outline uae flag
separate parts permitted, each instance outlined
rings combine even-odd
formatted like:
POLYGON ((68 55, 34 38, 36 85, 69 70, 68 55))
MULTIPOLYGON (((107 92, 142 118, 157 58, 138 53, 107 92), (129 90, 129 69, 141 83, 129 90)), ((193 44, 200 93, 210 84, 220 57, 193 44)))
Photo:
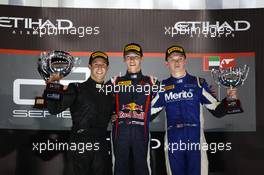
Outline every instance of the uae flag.
POLYGON ((205 56, 204 58, 204 62, 203 67, 204 71, 209 71, 213 69, 218 69, 220 66, 220 56, 205 56))
POLYGON ((205 56, 203 60, 204 60, 203 63, 203 70, 206 71, 211 71, 213 69, 218 69, 234 67, 236 66, 236 60, 235 56, 228 56, 222 55, 224 56, 205 56))

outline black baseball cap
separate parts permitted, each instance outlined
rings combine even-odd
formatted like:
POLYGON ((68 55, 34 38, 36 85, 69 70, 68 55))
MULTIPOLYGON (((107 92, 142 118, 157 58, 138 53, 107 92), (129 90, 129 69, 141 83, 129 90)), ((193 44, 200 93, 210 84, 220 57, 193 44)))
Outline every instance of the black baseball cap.
POLYGON ((182 55, 186 58, 185 52, 183 47, 176 45, 174 45, 170 46, 168 49, 167 47, 165 60, 167 61, 169 56, 173 53, 178 53, 182 55))
POLYGON ((91 65, 94 59, 95 60, 97 58, 101 58, 105 60, 108 66, 109 64, 108 56, 105 52, 99 51, 95 51, 97 52, 93 52, 90 56, 89 63, 91 65))
POLYGON ((141 46, 139 44, 133 43, 129 43, 131 44, 127 44, 124 48, 124 52, 123 50, 124 57, 125 56, 129 53, 131 52, 135 53, 140 56, 142 57, 143 56, 143 52, 141 46))

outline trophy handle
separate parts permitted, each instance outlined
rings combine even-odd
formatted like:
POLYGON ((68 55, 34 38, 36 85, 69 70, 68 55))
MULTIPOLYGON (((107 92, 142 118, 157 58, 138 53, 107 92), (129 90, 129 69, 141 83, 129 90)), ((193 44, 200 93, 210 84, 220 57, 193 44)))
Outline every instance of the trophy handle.
POLYGON ((81 63, 81 59, 78 57, 73 57, 73 64, 74 62, 72 70, 74 70, 78 67, 79 67, 81 63))
POLYGON ((248 75, 250 69, 248 65, 245 64, 243 68, 242 75, 242 85, 243 85, 245 80, 247 79, 248 75))
MULTIPOLYGON (((239 86, 242 82, 242 78, 241 69, 239 66, 238 71, 234 71, 237 73, 235 74, 239 74, 239 78, 235 85, 232 87, 236 87, 239 86)), ((231 68, 230 67, 230 69, 231 69, 231 68)), ((231 87, 231 89, 232 89, 232 88, 231 87)))
POLYGON ((46 71, 47 64, 46 62, 46 58, 48 54, 46 51, 42 51, 44 52, 41 52, 38 60, 38 71, 43 79, 46 81, 48 80, 49 73, 46 71))
POLYGON ((213 69, 212 68, 211 74, 213 79, 217 85, 218 85, 222 84, 219 82, 219 70, 213 69))

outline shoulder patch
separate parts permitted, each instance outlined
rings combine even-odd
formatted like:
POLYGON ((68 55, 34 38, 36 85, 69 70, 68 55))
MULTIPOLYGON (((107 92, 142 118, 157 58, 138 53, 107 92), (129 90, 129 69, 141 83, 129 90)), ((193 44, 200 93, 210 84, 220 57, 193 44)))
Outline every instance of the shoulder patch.
POLYGON ((119 80, 118 85, 127 86, 131 85, 132 83, 132 81, 130 80, 126 80, 128 81, 120 81, 119 80))
POLYGON ((175 88, 175 85, 173 83, 172 85, 168 85, 164 87, 165 91, 167 91, 175 88))

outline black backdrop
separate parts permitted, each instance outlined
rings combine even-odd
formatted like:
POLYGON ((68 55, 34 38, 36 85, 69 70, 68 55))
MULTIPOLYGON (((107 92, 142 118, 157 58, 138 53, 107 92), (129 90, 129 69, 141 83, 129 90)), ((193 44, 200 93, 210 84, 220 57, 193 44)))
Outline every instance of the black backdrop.
MULTIPOLYGON (((263 23, 264 9, 195 10, 186 11, 176 10, 130 10, 86 9, 54 8, 41 8, 6 6, 0 6, 1 25, 0 30, 1 36, 0 49, 7 49, 32 50, 48 50, 57 49, 75 51, 85 51, 102 50, 110 52, 119 52, 123 45, 129 42, 137 42, 141 44, 145 52, 162 52, 170 45, 176 43, 185 47, 188 52, 193 53, 211 53, 234 52, 255 52, 256 89, 252 89, 252 93, 256 93, 256 132, 211 132, 206 134, 207 142, 232 142, 232 152, 223 152, 215 154, 209 154, 210 168, 212 172, 219 172, 225 174, 260 174, 264 161, 264 142, 263 138, 264 134, 264 118, 261 110, 263 105, 262 100, 264 97, 262 89, 263 85, 263 67, 264 47, 263 23), (234 20, 244 20, 250 22, 250 29, 243 31, 232 31, 233 35, 217 37, 205 36, 204 35, 191 37, 187 34, 170 36, 165 34, 165 27, 172 27, 178 21, 209 21, 213 23, 217 21, 223 22, 226 21, 234 27, 234 20), (32 34, 32 30, 26 27, 24 22, 20 23, 18 19, 2 18, 9 17, 32 18, 36 20, 37 18, 50 19, 55 23, 56 19, 69 19, 73 22, 75 26, 91 26, 93 32, 81 38, 76 35, 62 35, 40 36, 32 34), (18 20, 18 25, 16 28, 14 20, 18 20), (100 33, 97 34, 98 25, 100 33), (3 27, 2 25, 9 26, 11 27, 3 27), (31 34, 27 34, 28 30, 31 34)), ((48 161, 42 161, 31 152, 31 141, 35 139, 46 138, 46 135, 57 132, 64 138, 65 132, 53 131, 9 130, 1 130, 1 174, 12 174, 15 166, 18 174, 45 174, 46 169, 51 174, 56 171, 60 174, 67 174, 70 172, 67 159, 60 154, 52 159, 43 159, 48 161)), ((164 159, 162 149, 154 151, 157 161, 155 165, 157 174, 164 174, 164 164, 159 161, 164 159)), ((153 133, 154 137, 162 139, 164 133, 153 133)), ((0 86, 4 86, 3 82, 0 86)), ((2 68, 6 65, 1 65, 2 68)))

